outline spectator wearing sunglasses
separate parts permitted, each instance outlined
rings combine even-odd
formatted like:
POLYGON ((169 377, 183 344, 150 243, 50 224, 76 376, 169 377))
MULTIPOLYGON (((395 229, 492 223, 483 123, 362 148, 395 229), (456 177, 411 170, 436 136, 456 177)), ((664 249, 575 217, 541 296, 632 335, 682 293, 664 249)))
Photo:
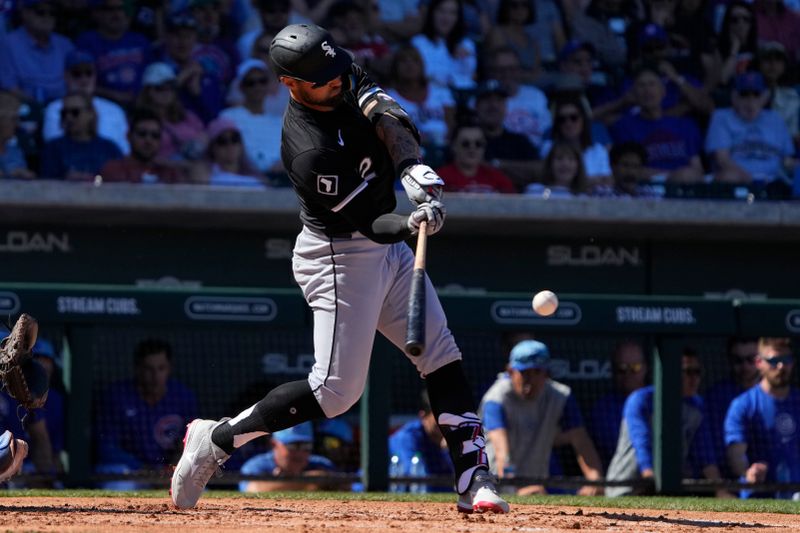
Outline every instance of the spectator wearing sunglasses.
MULTIPOLYGON (((612 174, 608 151, 605 145, 593 139, 591 116, 588 102, 583 97, 571 97, 557 98, 553 110, 553 118, 554 126, 552 132, 553 141, 559 141, 570 143, 581 151, 590 190, 597 186, 609 186, 612 182, 612 174)), ((552 141, 547 141, 542 145, 541 156, 546 157, 553 145, 552 141)))
POLYGON ((263 476, 271 476, 276 479, 243 481, 238 485, 241 492, 296 491, 323 490, 332 486, 312 479, 297 481, 284 480, 280 478, 319 475, 335 472, 335 466, 330 460, 322 456, 312 454, 314 438, 312 422, 305 422, 271 434, 272 451, 254 456, 244 463, 240 470, 242 475, 263 476))
POLYGON ((272 86, 277 81, 268 66, 259 59, 247 59, 238 67, 234 87, 242 94, 242 104, 225 109, 220 115, 236 124, 243 139, 245 151, 252 164, 262 173, 279 173, 284 171, 280 155, 280 140, 283 117, 266 112, 265 104, 272 86))
POLYGON ((625 401, 632 392, 645 386, 648 367, 641 342, 630 339, 624 339, 617 343, 611 358, 612 368, 613 390, 596 401, 592 407, 587 422, 587 428, 606 469, 616 449, 622 417, 622 413, 625 401))
POLYGON ((81 92, 73 92, 64 97, 60 115, 64 134, 46 143, 43 151, 40 176, 44 178, 74 181, 92 181, 107 161, 121 157, 122 153, 115 143, 97 134, 97 112, 94 107, 90 96, 81 92))
POLYGON ((150 42, 144 35, 130 30, 132 21, 131 8, 125 0, 90 0, 91 13, 95 29, 83 33, 77 37, 76 44, 79 49, 89 52, 95 59, 97 90, 99 95, 125 106, 133 104, 140 87, 142 74, 149 61, 150 42))
POLYGON ((765 184, 786 178, 791 175, 796 163, 792 156, 794 152, 794 145, 785 122, 777 112, 765 108, 770 97, 761 72, 747 72, 736 77, 732 100, 732 108, 720 109, 713 113, 705 142, 705 151, 713 158, 715 165, 715 179, 722 182, 750 184, 765 184))
POLYGON ((176 183, 185 181, 182 172, 173 164, 159 157, 160 147, 162 140, 162 123, 160 117, 150 109, 143 108, 135 110, 132 116, 127 136, 131 149, 130 155, 110 161, 103 166, 101 173, 104 182, 157 183, 176 183))
POLYGON ((56 12, 56 4, 49 0, 21 0, 19 3, 22 26, 0 39, 0 89, 10 90, 28 102, 43 105, 53 99, 63 97, 66 91, 63 75, 64 62, 67 54, 74 49, 73 43, 67 38, 54 32, 56 12))
POLYGON ((162 125, 162 138, 159 157, 176 161, 191 161, 201 157, 206 145, 205 127, 202 121, 195 113, 184 106, 178 95, 178 75, 168 63, 157 62, 149 65, 145 70, 142 81, 143 87, 137 98, 136 108, 150 108, 160 117, 162 125))
MULTIPOLYGON (((93 105, 97 113, 97 127, 98 135, 114 142, 124 154, 129 153, 130 148, 126 136, 128 125, 125 112, 117 103, 96 95, 96 85, 97 77, 95 60, 89 53, 78 50, 74 50, 66 56, 64 68, 64 78, 66 82, 68 92, 81 92, 91 97, 93 105)), ((49 141, 63 134, 63 130, 60 118, 63 100, 58 99, 53 101, 45 108, 42 134, 45 141, 49 141)))
MULTIPOLYGON (((757 384, 735 398, 728 409, 724 425, 725 442, 728 461, 731 471, 743 481, 750 483, 796 483, 800 482, 800 406, 800 393, 791 383, 795 363, 792 351, 792 341, 788 338, 775 338, 761 337, 758 342, 758 354, 755 362, 761 377, 757 384)), ((740 495, 744 498, 754 497, 791 498, 793 493, 786 491, 779 491, 775 493, 756 493, 751 490, 743 490, 740 495)))
POLYGON ((451 139, 450 148, 452 155, 452 162, 436 170, 445 183, 445 190, 453 192, 492 193, 505 193, 512 194, 518 192, 510 178, 501 171, 487 164, 485 157, 485 153, 487 142, 485 135, 474 116, 466 114, 455 127, 451 139))
POLYGON ((209 144, 206 152, 207 160, 208 184, 214 186, 232 186, 265 187, 266 183, 258 171, 252 164, 245 153, 241 133, 237 125, 230 120, 222 117, 212 121, 209 125, 209 144))
MULTIPOLYGON (((698 393, 703 371, 699 356, 693 348, 685 347, 682 353, 682 429, 683 477, 716 480, 721 478, 711 439, 703 400, 698 393)), ((617 447, 608 469, 606 477, 608 481, 622 481, 653 478, 653 432, 652 423, 654 399, 654 386, 650 385, 639 389, 630 394, 625 402, 617 447)), ((644 493, 645 489, 626 486, 616 486, 606 488, 606 496, 619 496, 644 493)), ((729 493, 719 490, 716 497, 730 497, 729 493)))
POLYGON ((758 339, 747 337, 731 337, 727 342, 726 351, 728 364, 730 372, 729 376, 717 382, 707 390, 706 396, 711 436, 719 462, 721 472, 725 478, 735 477, 731 472, 725 459, 724 433, 723 428, 725 417, 732 400, 737 396, 753 387, 761 379, 756 363, 756 359, 758 352, 758 339))

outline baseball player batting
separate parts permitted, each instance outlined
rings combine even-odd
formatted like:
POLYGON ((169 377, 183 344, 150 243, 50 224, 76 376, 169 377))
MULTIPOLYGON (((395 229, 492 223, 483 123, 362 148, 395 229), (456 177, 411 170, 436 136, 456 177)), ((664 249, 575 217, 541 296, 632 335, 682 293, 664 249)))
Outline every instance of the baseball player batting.
MULTIPOLYGON (((334 417, 345 412, 361 397, 365 384, 376 329, 402 350, 405 343, 407 305, 415 257, 404 241, 416 234, 424 220, 428 236, 441 230, 446 214, 441 199, 442 179, 420 160, 419 134, 403 109, 353 63, 352 55, 336 44, 328 31, 313 25, 289 25, 278 33, 269 47, 272 65, 281 82, 289 88, 291 99, 284 116, 282 136, 282 159, 299 200, 303 228, 297 238, 293 258, 293 273, 313 313, 315 362, 307 379, 283 384, 231 420, 193 420, 187 427, 183 454, 172 477, 171 492, 175 506, 188 509, 195 505, 209 479, 236 449, 252 439, 319 417, 334 417), (393 214, 396 204, 393 184, 398 176, 416 210, 409 216, 393 214)), ((508 504, 498 495, 488 470, 483 431, 462 367, 461 353, 447 327, 445 315, 430 281, 426 278, 425 323, 426 348, 422 356, 409 358, 425 379, 433 412, 446 439, 455 469, 455 487, 458 494, 457 510, 464 512, 509 512, 508 504)))

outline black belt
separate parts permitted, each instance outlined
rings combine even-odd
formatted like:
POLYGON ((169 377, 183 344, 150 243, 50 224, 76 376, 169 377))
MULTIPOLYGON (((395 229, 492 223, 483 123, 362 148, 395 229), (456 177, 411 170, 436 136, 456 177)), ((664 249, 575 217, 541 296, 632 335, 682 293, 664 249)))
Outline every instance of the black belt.
POLYGON ((332 239, 352 239, 352 232, 342 232, 338 233, 328 232, 324 232, 324 234, 328 237, 332 239))

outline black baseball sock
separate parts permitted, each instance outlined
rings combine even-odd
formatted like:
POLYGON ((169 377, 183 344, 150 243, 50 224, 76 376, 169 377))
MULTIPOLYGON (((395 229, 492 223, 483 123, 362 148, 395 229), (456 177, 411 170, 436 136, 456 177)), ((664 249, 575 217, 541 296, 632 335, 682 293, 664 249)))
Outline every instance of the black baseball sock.
POLYGON ((291 427, 306 421, 325 416, 307 381, 301 380, 283 384, 270 391, 264 398, 229 421, 216 427, 211 436, 212 442, 229 454, 247 442, 263 435, 291 427))
POLYGON ((469 386, 464 373, 461 361, 455 361, 429 374, 426 378, 427 388, 432 411, 447 443, 455 472, 455 482, 457 493, 462 494, 468 490, 475 472, 479 470, 488 470, 488 462, 486 454, 482 423, 475 413, 475 408, 469 386))
POLYGON ((448 413, 459 414, 467 412, 475 412, 475 406, 469 385, 463 370, 463 363, 459 360, 448 364, 427 375, 425 379, 432 411, 438 417, 442 413, 448 413))

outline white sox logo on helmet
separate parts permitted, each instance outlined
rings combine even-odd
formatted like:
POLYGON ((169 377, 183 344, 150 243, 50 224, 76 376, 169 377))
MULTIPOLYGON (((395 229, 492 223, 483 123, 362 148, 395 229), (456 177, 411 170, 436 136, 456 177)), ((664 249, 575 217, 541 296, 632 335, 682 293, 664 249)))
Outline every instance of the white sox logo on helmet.
POLYGON ((325 55, 332 58, 336 56, 336 52, 334 50, 327 42, 328 41, 323 41, 321 44, 321 48, 325 51, 325 55))

